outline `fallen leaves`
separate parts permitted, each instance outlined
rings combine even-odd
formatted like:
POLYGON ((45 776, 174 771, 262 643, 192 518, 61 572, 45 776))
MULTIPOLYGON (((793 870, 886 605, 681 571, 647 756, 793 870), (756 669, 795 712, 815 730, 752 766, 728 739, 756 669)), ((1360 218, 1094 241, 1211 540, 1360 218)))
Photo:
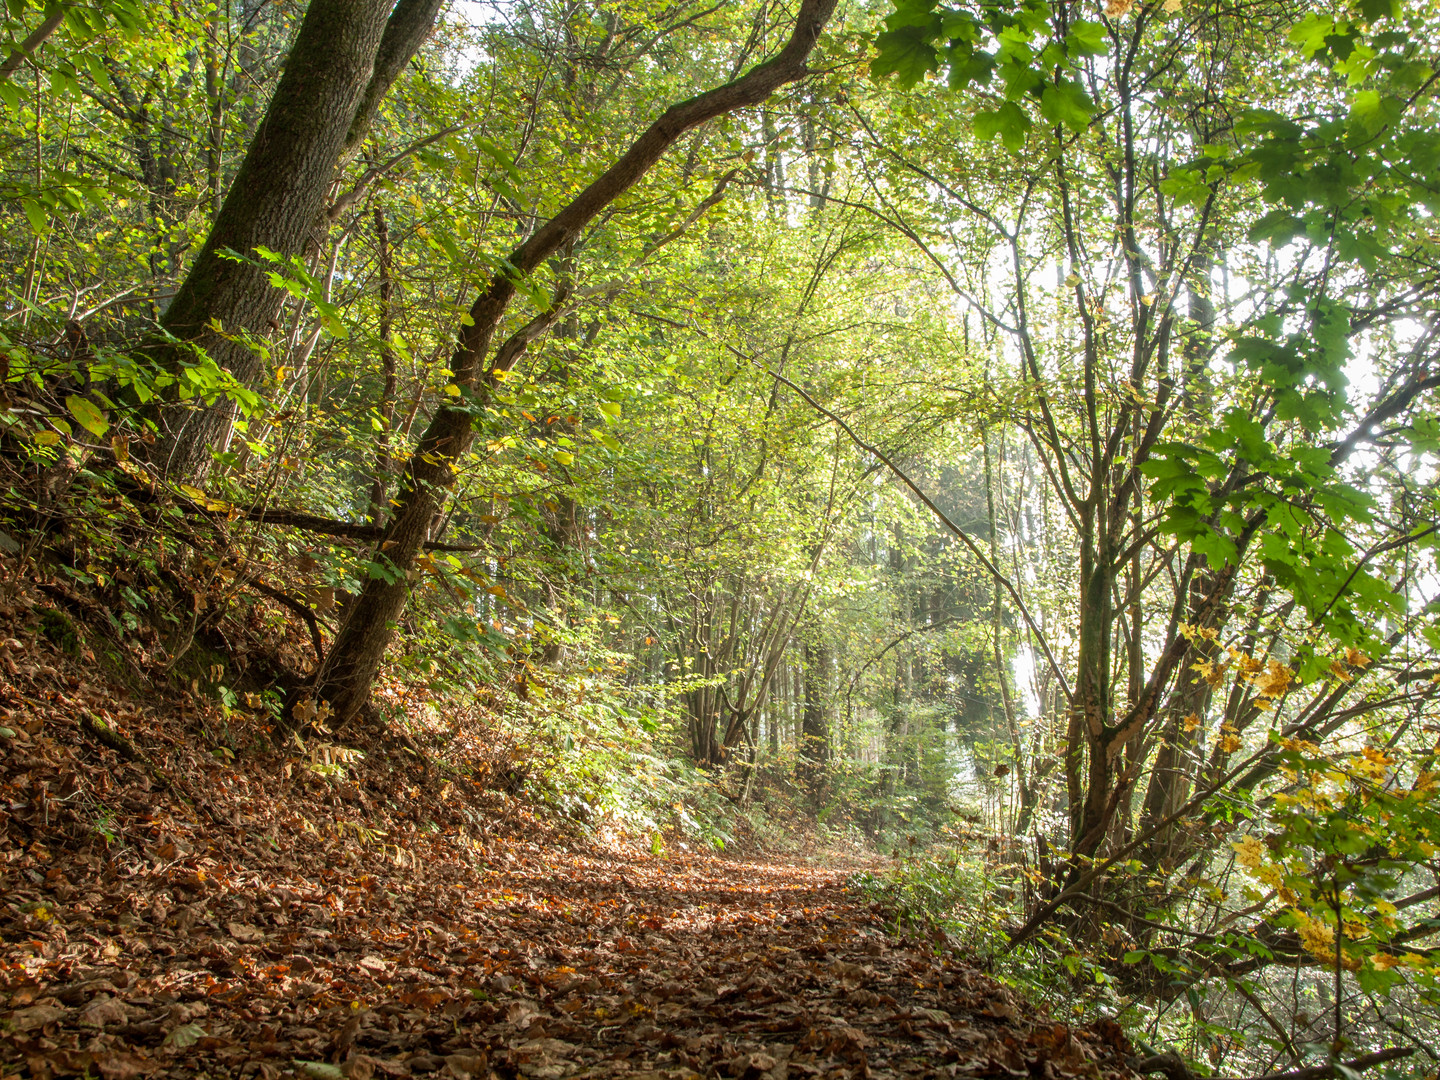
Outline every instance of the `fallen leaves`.
POLYGON ((64 657, 10 646, 0 689, 0 719, 13 734, 0 740, 0 934, 0 1059, 37 1077, 300 1076, 323 1080, 418 1076, 454 1080, 788 1080, 949 1075, 1127 1076, 1120 1030, 1079 1030, 1053 1024, 976 970, 888 939, 867 905, 843 889, 843 869, 601 848, 556 830, 514 797, 373 744, 342 779, 293 768, 283 753, 253 750, 229 765, 200 742, 193 701, 135 701, 64 657), (147 762, 127 760, 75 720, 80 704, 142 748, 147 762))

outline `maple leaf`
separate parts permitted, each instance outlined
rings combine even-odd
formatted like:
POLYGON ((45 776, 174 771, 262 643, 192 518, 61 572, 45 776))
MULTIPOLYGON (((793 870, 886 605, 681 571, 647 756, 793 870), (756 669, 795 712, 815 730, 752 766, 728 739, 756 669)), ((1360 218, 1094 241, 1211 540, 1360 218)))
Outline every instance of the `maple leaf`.
POLYGON ((1291 685, 1294 675, 1291 669, 1275 660, 1270 660, 1267 670, 1255 676, 1253 683, 1261 697, 1274 698, 1282 696, 1291 685))

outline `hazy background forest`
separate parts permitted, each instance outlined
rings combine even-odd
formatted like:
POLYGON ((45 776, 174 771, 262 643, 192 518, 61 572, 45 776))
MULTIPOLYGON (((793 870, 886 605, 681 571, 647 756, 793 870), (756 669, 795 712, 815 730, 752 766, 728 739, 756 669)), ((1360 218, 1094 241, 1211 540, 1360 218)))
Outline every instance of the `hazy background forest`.
POLYGON ((1440 131, 1436 107, 1440 13, 1430 1, 1177 0, 990 3, 660 0, 7 2, 0 44, 3 532, 7 580, 46 583, 40 630, 130 684, 183 686, 221 711, 202 737, 222 762, 277 746, 332 785, 366 746, 403 744, 447 760, 506 747, 505 784, 596 832, 693 850, 820 843, 896 856, 898 869, 865 882, 902 923, 940 930, 1058 1008, 1104 1013, 1203 1071, 1263 1073, 1395 1046, 1420 1048, 1394 1075, 1436 1068, 1440 741, 1436 454, 1440 452, 1440 131))

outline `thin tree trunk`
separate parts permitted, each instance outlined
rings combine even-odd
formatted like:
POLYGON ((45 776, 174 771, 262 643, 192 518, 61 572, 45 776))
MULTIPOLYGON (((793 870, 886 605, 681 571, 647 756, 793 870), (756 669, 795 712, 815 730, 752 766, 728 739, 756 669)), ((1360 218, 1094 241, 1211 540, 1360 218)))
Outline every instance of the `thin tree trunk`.
POLYGON ((378 406, 378 412, 382 427, 377 438, 376 464, 370 499, 370 521, 377 525, 383 520, 389 479, 393 469, 391 442, 398 380, 396 359, 391 340, 393 325, 393 278, 388 228, 382 208, 376 207, 373 216, 378 245, 379 287, 379 341, 384 382, 378 406))
MULTIPOLYGON (((1031 767, 1026 758, 1020 735, 1018 719, 1012 694, 1010 665, 1003 644, 1003 614, 1002 591, 998 580, 992 580, 991 645, 996 678, 1001 692, 1002 706, 1014 757, 1013 767, 1020 801, 1015 816, 1014 835, 1020 836, 1028 832, 1034 811, 1034 792, 1030 781, 1031 767)), ((989 433, 981 431, 989 532, 989 550, 992 564, 999 566, 998 534, 999 528, 995 497, 995 476, 990 453, 989 433)))
POLYGON ((36 52, 61 24, 68 9, 71 5, 69 3, 57 5, 51 12, 0 65, 0 82, 7 81, 22 64, 36 52))
POLYGON ((831 753, 829 726, 825 710, 824 689, 829 661, 829 651, 826 646, 807 643, 804 647, 804 689, 801 755, 802 775, 812 796, 818 794, 831 753))

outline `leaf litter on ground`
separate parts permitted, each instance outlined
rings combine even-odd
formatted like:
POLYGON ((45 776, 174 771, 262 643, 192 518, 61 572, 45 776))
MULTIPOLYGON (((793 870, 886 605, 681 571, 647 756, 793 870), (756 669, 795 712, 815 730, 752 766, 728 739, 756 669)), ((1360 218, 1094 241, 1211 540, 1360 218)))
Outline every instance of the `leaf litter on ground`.
POLYGON ((888 937, 877 913, 845 884, 847 862, 653 852, 585 836, 504 791, 499 766, 441 781, 427 763, 371 734, 368 756, 341 779, 316 776, 272 749, 247 751, 237 760, 205 748, 213 707, 189 695, 133 693, 42 638, 24 596, 0 615, 0 1077, 307 1077, 324 1080, 411 1076, 512 1080, 621 1077, 648 1080, 916 1077, 1129 1077, 1126 1037, 1111 1021, 1081 1028, 1054 1022, 970 965, 888 937))

